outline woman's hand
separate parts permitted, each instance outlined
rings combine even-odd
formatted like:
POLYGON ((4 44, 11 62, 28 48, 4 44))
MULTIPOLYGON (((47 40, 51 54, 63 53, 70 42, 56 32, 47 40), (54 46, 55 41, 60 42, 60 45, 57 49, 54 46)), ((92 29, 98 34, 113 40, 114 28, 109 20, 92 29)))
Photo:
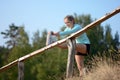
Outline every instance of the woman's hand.
POLYGON ((59 36, 59 32, 53 32, 52 34, 56 36, 59 36))

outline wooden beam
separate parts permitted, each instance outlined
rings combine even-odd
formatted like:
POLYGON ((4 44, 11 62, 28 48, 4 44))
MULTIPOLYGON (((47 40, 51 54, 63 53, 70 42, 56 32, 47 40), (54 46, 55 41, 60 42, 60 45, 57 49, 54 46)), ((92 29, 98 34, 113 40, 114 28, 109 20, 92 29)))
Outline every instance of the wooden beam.
POLYGON ((18 59, 16 60, 15 60, 12 62, 0 68, 0 72, 4 71, 10 68, 18 63, 18 59))

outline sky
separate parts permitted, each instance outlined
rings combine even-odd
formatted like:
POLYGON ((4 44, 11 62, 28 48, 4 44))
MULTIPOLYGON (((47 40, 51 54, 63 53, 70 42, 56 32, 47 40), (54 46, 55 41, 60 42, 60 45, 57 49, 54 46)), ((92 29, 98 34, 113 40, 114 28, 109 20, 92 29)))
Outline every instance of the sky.
MULTIPOLYGON (((74 15, 75 12, 78 15, 86 14, 90 14, 92 19, 98 19, 105 15, 105 14, 110 12, 119 7, 120 7, 120 0, 0 0, 0 33, 3 32, 5 32, 6 29, 9 29, 9 24, 10 26, 13 22, 16 26, 20 26, 24 25, 26 31, 30 37, 31 39, 33 36, 33 35, 37 30, 41 32, 46 29, 48 31, 56 31, 56 32, 60 30, 60 28, 64 25, 64 21, 63 20, 66 15, 74 15)), ((101 25, 105 25, 110 24, 112 31, 113 36, 117 30, 120 36, 120 13, 118 14, 103 22, 101 25)), ((3 39, 3 35, 0 34, 0 46, 3 46, 5 43, 5 39, 3 39)))

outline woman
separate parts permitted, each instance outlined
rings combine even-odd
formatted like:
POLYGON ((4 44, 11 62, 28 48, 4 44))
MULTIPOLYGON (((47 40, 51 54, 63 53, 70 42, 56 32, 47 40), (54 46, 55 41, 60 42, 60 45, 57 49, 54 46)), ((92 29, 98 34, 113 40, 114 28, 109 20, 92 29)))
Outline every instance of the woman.
MULTIPOLYGON (((83 33, 83 34, 77 37, 76 38, 76 49, 75 58, 79 72, 80 72, 80 76, 85 75, 83 74, 84 60, 84 56, 86 56, 89 52, 90 46, 90 42, 86 34, 87 33, 83 33)), ((65 30, 60 32, 53 32, 52 35, 58 36, 62 36, 69 35, 76 32, 81 29, 83 28, 78 24, 75 24, 75 21, 73 16, 69 15, 68 15, 64 18, 64 22, 66 25, 67 26, 65 30)), ((67 47, 66 43, 64 43, 58 46, 61 48, 66 49, 67 47)))

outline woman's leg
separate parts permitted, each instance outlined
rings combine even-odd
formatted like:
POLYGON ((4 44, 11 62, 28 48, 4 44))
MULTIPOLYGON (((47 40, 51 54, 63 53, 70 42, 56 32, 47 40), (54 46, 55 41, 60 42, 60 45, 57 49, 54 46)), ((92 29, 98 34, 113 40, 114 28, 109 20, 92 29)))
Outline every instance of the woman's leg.
POLYGON ((82 53, 82 54, 86 54, 87 52, 87 48, 85 44, 76 44, 76 51, 82 53))
MULTIPOLYGON (((81 53, 86 54, 86 45, 82 44, 76 44, 76 51, 81 53)), ((68 47, 67 48, 67 43, 63 43, 58 46, 58 47, 63 49, 67 49, 68 47)))
POLYGON ((79 72, 79 76, 83 76, 84 74, 83 70, 84 66, 84 56, 79 55, 75 55, 75 58, 79 72))
POLYGON ((75 54, 75 58, 79 72, 79 75, 82 76, 84 75, 84 55, 87 54, 87 49, 86 45, 82 44, 77 44, 76 47, 77 53, 75 54))
MULTIPOLYGON (((75 58, 77 65, 80 75, 81 76, 85 75, 84 74, 84 69, 83 71, 84 67, 84 56, 78 53, 79 54, 75 54, 75 58)), ((82 53, 83 54, 87 54, 87 49, 85 48, 87 48, 85 44, 76 44, 76 51, 82 53)), ((62 44, 58 46, 63 49, 67 49, 67 44, 65 43, 62 44)))
POLYGON ((67 44, 68 43, 63 43, 59 45, 58 46, 58 47, 64 49, 68 49, 67 44))

